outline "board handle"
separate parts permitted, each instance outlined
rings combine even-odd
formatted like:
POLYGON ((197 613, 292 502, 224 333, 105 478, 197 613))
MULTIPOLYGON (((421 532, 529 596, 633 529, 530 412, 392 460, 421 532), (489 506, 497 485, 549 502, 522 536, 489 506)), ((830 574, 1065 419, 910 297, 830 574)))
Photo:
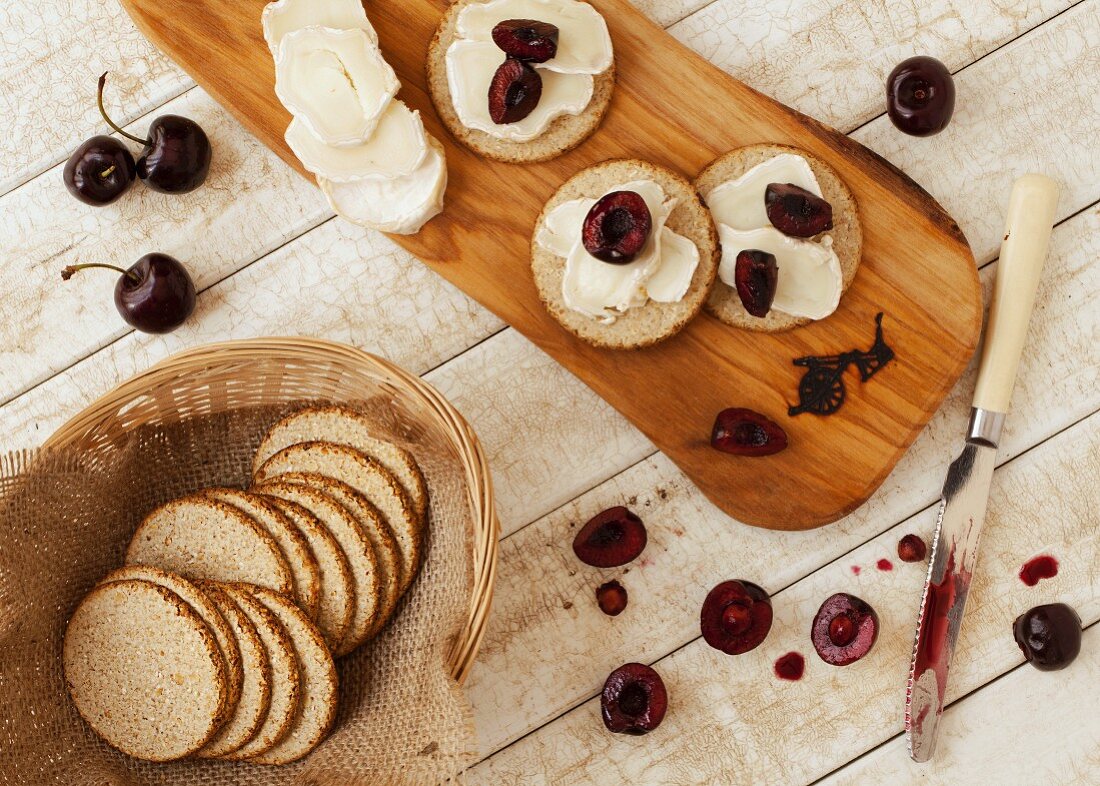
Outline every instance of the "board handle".
POLYGON ((1016 180, 1011 193, 1003 242, 974 398, 974 408, 999 413, 1007 413, 1042 271, 1046 260, 1060 188, 1056 181, 1041 174, 1027 174, 1016 180))

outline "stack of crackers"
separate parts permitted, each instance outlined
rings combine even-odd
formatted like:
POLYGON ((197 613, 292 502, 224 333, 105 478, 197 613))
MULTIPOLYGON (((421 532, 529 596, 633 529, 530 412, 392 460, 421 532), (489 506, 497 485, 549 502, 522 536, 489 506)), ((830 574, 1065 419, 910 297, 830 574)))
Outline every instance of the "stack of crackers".
POLYGON ((131 756, 165 762, 189 756, 282 765, 307 756, 325 737, 335 720, 338 697, 334 659, 347 655, 380 632, 418 572, 426 529, 429 494, 416 460, 405 449, 374 437, 368 419, 341 405, 303 408, 281 420, 266 434, 255 456, 251 489, 211 488, 164 504, 144 518, 127 548, 125 566, 105 576, 77 607, 66 630, 63 657, 67 685, 78 712, 105 741, 131 756))

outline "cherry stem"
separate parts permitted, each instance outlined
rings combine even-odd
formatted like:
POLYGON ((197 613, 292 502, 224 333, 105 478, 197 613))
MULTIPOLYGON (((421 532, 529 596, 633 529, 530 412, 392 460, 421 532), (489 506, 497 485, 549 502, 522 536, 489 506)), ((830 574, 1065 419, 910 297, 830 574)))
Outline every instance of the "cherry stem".
POLYGON ((103 263, 86 263, 84 264, 74 265, 65 267, 61 274, 63 280, 67 281, 76 273, 82 270, 90 268, 100 268, 114 271, 129 279, 136 284, 141 284, 141 278, 133 271, 123 269, 117 266, 103 263))
POLYGON ((98 79, 97 102, 99 111, 104 121, 115 131, 125 137, 133 141, 143 145, 150 145, 150 140, 140 138, 124 130, 115 123, 107 114, 103 102, 103 93, 108 72, 104 72, 98 79))

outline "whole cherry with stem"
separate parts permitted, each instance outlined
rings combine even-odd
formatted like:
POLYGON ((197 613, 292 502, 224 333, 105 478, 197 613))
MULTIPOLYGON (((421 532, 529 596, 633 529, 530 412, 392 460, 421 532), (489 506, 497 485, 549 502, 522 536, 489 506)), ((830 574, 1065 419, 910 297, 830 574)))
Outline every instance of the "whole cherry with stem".
POLYGON ((196 288, 186 268, 177 260, 165 254, 151 253, 142 257, 128 269, 104 263, 90 263, 68 266, 62 272, 62 279, 67 281, 79 271, 91 268, 108 269, 120 274, 114 293, 114 299, 117 310, 125 321, 137 330, 148 333, 168 333, 180 326, 193 312, 196 302, 196 288))
POLYGON ((80 201, 93 206, 105 206, 115 201, 130 188, 136 177, 136 165, 132 153, 117 139, 104 135, 98 135, 88 139, 79 146, 66 163, 63 172, 63 179, 69 192, 80 201))
POLYGON ((100 75, 98 83, 97 101, 100 113, 105 122, 119 134, 144 146, 141 157, 136 161, 136 175, 149 187, 162 193, 179 194, 190 192, 202 185, 208 175, 212 158, 212 149, 208 138, 202 127, 188 118, 171 114, 158 117, 149 125, 147 138, 140 138, 123 130, 108 116, 103 103, 103 94, 107 73, 100 75))

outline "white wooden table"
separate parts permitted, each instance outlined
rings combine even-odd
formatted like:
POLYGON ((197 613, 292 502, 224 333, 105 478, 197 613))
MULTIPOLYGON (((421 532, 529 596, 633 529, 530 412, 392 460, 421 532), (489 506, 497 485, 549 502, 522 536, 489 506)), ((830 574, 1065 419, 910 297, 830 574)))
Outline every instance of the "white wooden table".
POLYGON ((383 237, 334 220, 319 192, 265 149, 136 32, 114 0, 9 0, 0 7, 0 293, 0 449, 33 447, 99 394, 171 352, 212 341, 285 333, 318 336, 360 345, 422 374, 455 402, 476 427, 492 458, 504 534, 492 622, 469 686, 483 759, 468 776, 477 784, 1100 783, 1100 540, 1100 19, 1100 0, 638 0, 678 38, 747 83, 849 133, 905 170, 952 211, 972 245, 987 286, 993 276, 1009 185, 1024 170, 1042 170, 1064 183, 1049 261, 995 479, 980 564, 961 636, 937 760, 926 767, 909 763, 901 735, 904 687, 924 566, 898 563, 891 573, 874 568, 907 531, 930 535, 942 475, 962 437, 974 379, 969 373, 871 502, 837 524, 810 533, 774 533, 745 527, 717 512, 634 428, 532 345, 383 237), (108 104, 139 133, 157 113, 191 115, 207 129, 216 151, 208 185, 177 199, 138 188, 108 209, 90 209, 67 196, 61 164, 83 137, 105 131, 94 106, 95 78, 110 69, 108 104), (202 292, 191 322, 170 337, 152 337, 127 331, 110 302, 114 277, 89 274, 62 285, 58 271, 69 263, 104 261, 126 264, 155 249, 188 263, 202 292), (957 110, 949 129, 930 140, 904 137, 883 116, 883 79, 896 62, 914 53, 934 54, 956 72, 957 110), (776 623, 763 646, 735 659, 712 650, 699 639, 698 610, 709 587, 728 578, 752 579, 772 592, 776 623), (600 722, 597 694, 609 670, 632 659, 654 664, 670 689, 670 711, 660 730, 641 739, 609 735, 600 722), (807 637, 811 618, 823 598, 837 590, 857 593, 877 608, 883 628, 872 655, 845 669, 818 660, 807 637), (1056 600, 1073 604, 1088 627, 1080 659, 1065 672, 1044 674, 1024 664, 1010 633, 1012 619, 1031 605, 1056 600), (571 554, 573 527, 605 507, 627 503, 646 520, 651 541, 642 559, 621 572, 588 569, 571 554), (619 618, 604 617, 595 606, 593 588, 614 575, 623 578, 631 603, 619 618), (1029 589, 1015 576, 1023 561, 1043 551, 1062 562, 1059 576, 1029 589), (789 649, 806 655, 807 675, 797 684, 775 679, 771 662, 789 649))

